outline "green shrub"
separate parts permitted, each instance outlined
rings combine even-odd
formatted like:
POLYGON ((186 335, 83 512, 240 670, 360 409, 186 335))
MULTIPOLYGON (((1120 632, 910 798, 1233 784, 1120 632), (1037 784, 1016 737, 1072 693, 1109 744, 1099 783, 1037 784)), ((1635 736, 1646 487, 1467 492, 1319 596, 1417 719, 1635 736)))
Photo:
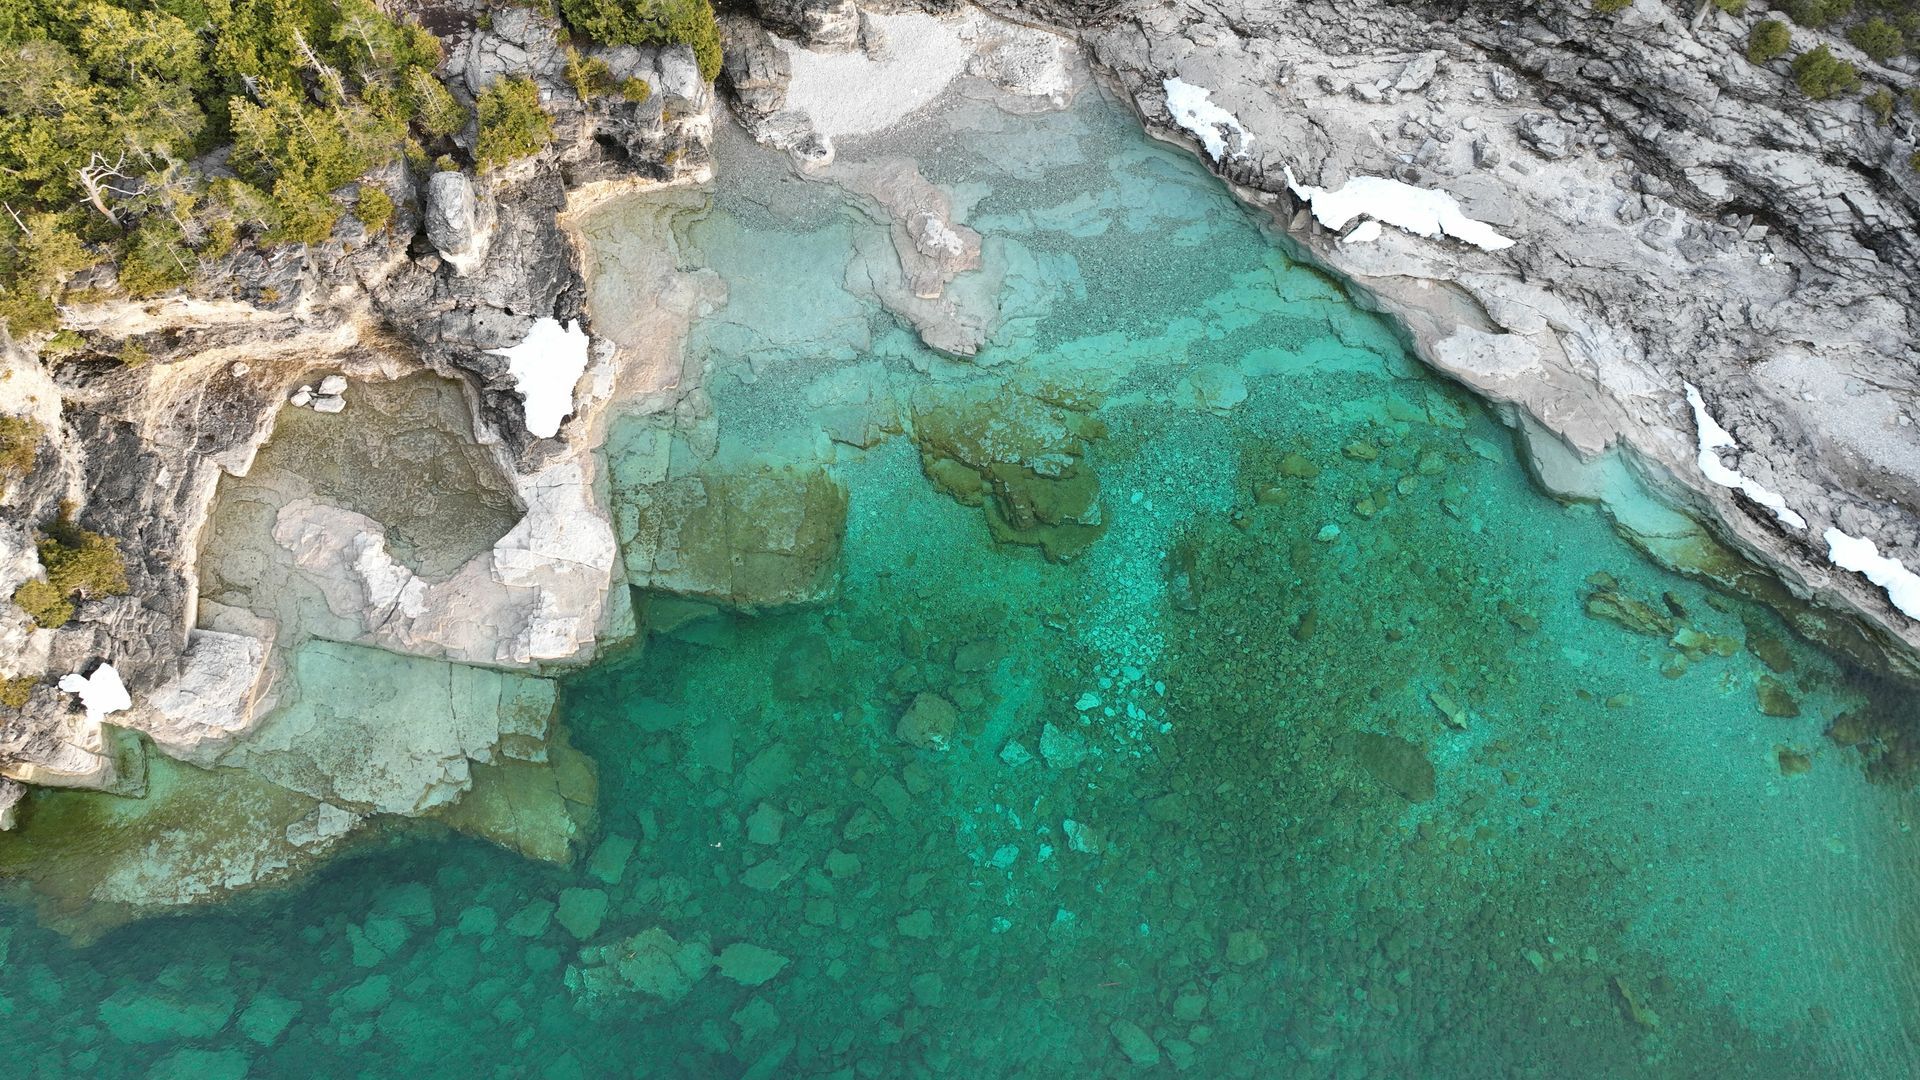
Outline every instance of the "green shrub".
POLYGON ((1874 115, 1878 126, 1886 126, 1891 122, 1896 104, 1896 99, 1892 91, 1884 87, 1878 87, 1863 96, 1863 101, 1874 115))
POLYGON ((414 68, 410 76, 413 95, 418 104, 417 117, 422 128, 431 135, 441 137, 452 135, 465 127, 469 118, 468 112, 452 95, 440 81, 424 68, 414 68))
POLYGON ((33 579, 23 583, 15 590, 12 599, 32 620, 36 626, 46 629, 53 629, 64 625, 74 617, 75 608, 57 588, 45 581, 33 579))
POLYGON ((355 210, 356 216, 371 234, 384 231, 391 221, 395 208, 392 198, 381 188, 369 185, 363 187, 356 201, 355 210))
POLYGON ((263 238, 270 244, 308 244, 321 243, 328 239, 338 219, 340 208, 327 194, 313 191, 295 182, 284 180, 274 184, 271 206, 271 223, 263 238))
POLYGON ((686 43, 693 48, 702 78, 711 81, 719 73, 722 57, 719 31, 710 0, 560 0, 561 15, 572 29, 594 40, 615 44, 660 45, 686 43))
POLYGON ((50 525, 38 543, 39 558, 46 572, 46 581, 35 579, 22 584, 14 594, 14 602, 28 612, 39 626, 50 628, 66 624, 75 614, 71 599, 76 595, 87 598, 123 595, 128 592, 125 565, 116 540, 81 528, 66 517, 50 525))
POLYGON ((25 231, 20 230, 10 215, 0 215, 0 223, 7 227, 4 242, 0 244, 0 318, 16 336, 52 329, 57 325, 55 301, 66 280, 74 273, 92 264, 96 259, 55 213, 42 211, 24 215, 25 231))
POLYGON ((1846 35, 1849 41, 1875 61, 1882 63, 1906 51, 1906 42, 1902 32, 1878 16, 1868 21, 1849 28, 1846 35))
POLYGON ((1594 10, 1603 14, 1615 14, 1624 10, 1632 5, 1633 0, 1591 0, 1591 5, 1594 10))
POLYGON ((198 259, 186 246, 177 227, 171 221, 150 221, 139 229, 120 261, 118 272, 119 285, 128 295, 137 298, 151 296, 181 287, 192 279, 198 259))
POLYGON ((56 358, 78 354, 86 349, 86 339, 74 331, 64 330, 55 331, 41 346, 41 355, 46 358, 56 358))
POLYGON ((1791 33, 1785 23, 1770 19, 1757 23, 1750 32, 1747 57, 1751 63, 1762 64, 1784 55, 1791 46, 1791 33))
POLYGON ((1788 0, 1786 11, 1796 24, 1813 28, 1821 28, 1852 13, 1855 0, 1788 0))
POLYGON ((582 57, 576 49, 568 48, 564 72, 566 79, 583 102, 609 92, 613 85, 613 76, 610 68, 604 59, 597 57, 582 57))
POLYGON ((649 100, 652 94, 652 87, 645 79, 635 76, 627 79, 622 82, 620 87, 622 96, 626 101, 637 104, 643 103, 649 100))
POLYGON ((38 447, 45 433, 38 422, 28 417, 0 416, 0 489, 30 474, 37 460, 38 447))
POLYGON ((552 120, 540 105, 538 88, 530 79, 523 77, 500 78, 484 90, 478 98, 479 134, 475 155, 481 168, 489 170, 533 154, 548 144, 552 138, 552 120))
POLYGON ((1715 6, 1725 13, 1737 16, 1745 13, 1747 6, 1747 0, 1714 0, 1715 6))
POLYGON ((22 709, 29 703, 33 689, 38 680, 30 676, 0 678, 0 706, 15 710, 22 709))
POLYGON ((1792 62, 1792 72, 1796 83, 1805 94, 1817 100, 1826 100, 1853 89, 1859 85, 1857 70, 1853 64, 1835 58, 1825 44, 1800 55, 1792 62))

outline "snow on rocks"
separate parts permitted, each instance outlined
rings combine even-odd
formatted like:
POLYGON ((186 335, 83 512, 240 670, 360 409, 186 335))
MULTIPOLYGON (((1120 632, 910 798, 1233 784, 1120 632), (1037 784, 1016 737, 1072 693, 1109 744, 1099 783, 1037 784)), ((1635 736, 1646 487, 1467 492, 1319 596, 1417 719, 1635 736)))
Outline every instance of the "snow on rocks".
POLYGON ((1218 162, 1227 156, 1244 156, 1255 139, 1234 115, 1211 101, 1212 91, 1177 78, 1167 78, 1162 81, 1167 104, 1176 122, 1199 139, 1213 161, 1218 162))
POLYGON ((130 709, 132 705, 130 696, 117 670, 109 663, 102 663, 90 677, 75 673, 63 676, 58 684, 60 690, 78 695, 90 722, 98 724, 106 715, 130 709))
MULTIPOLYGON (((1444 191, 1417 187, 1386 177, 1354 176, 1335 191, 1298 183, 1289 165, 1284 171, 1286 183, 1295 196, 1308 204, 1315 219, 1330 230, 1339 231, 1356 218, 1369 218, 1430 239, 1446 235, 1488 251, 1498 251, 1512 246, 1514 241, 1496 231, 1492 226, 1466 216, 1453 196, 1444 191)), ((1365 232, 1365 222, 1348 237, 1348 242, 1366 242, 1378 238, 1378 228, 1365 232)))
POLYGON ((523 341, 509 348, 489 350, 490 354, 505 357, 509 363, 509 372, 524 403, 526 425, 530 433, 539 438, 550 438, 557 434, 561 423, 573 410, 573 391, 589 361, 589 337, 577 323, 563 323, 552 317, 538 319, 523 341))
POLYGON ((1920 575, 1906 568, 1900 560, 1880 555, 1876 544, 1871 540, 1852 536, 1837 528, 1829 527, 1824 534, 1831 561, 1840 568, 1860 573, 1874 584, 1884 589, 1893 606, 1910 617, 1920 620, 1920 575))
POLYGON ((1697 465, 1708 480, 1720 486, 1740 490, 1756 502, 1770 509, 1780 521, 1797 529, 1806 529, 1807 523, 1801 515, 1787 507, 1782 496, 1723 464, 1718 453, 1719 449, 1729 448, 1738 449, 1738 442, 1710 414, 1697 388, 1692 383, 1683 383, 1685 394, 1695 419, 1699 449, 1697 465))

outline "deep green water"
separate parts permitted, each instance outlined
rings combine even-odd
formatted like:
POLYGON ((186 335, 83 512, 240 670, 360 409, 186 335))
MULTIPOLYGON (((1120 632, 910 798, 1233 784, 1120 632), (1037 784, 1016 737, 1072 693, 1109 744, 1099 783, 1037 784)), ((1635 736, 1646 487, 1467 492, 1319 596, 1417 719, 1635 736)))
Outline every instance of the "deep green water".
MULTIPOLYGON (((1867 703, 1833 659, 1793 637, 1770 611, 1652 567, 1590 506, 1555 503, 1531 486, 1504 427, 1411 361, 1390 330, 1281 250, 1188 155, 1148 143, 1115 104, 1090 96, 1070 112, 1018 119, 963 101, 898 142, 842 147, 845 159, 907 153, 963 198, 1014 318, 976 365, 935 358, 868 298, 840 288, 851 251, 887 242, 885 228, 829 187, 792 180, 774 156, 728 139, 712 207, 674 215, 683 261, 726 278, 732 299, 694 330, 715 419, 673 431, 674 461, 708 470, 824 465, 849 492, 838 588, 822 603, 773 613, 706 612, 643 595, 644 641, 563 682, 563 722, 600 771, 599 829, 569 870, 415 824, 302 880, 187 917, 140 922, 76 950, 17 907, 0 908, 0 1042, 15 1076, 1067 1077, 1150 1074, 1268 1077, 1903 1077, 1916 1074, 1915 806, 1820 736, 1833 717, 1867 703), (1082 431, 1080 467, 1098 478, 1103 533, 1072 562, 992 539, 987 514, 935 488, 905 435, 859 451, 821 436, 821 389, 853 380, 906 404, 998 395, 1082 431), (903 742, 897 721, 926 693, 954 707, 946 750, 903 742), (1649 635, 1588 614, 1596 591, 1649 623, 1649 635), (1234 385, 1247 393, 1233 408, 1196 408, 1194 386, 1234 385), (1793 698, 1798 717, 1762 715, 1763 678, 1793 698)), ((627 419, 610 436, 616 490, 639 468, 629 453, 658 422, 627 419)), ((638 202, 609 212, 593 229, 663 210, 638 202)))

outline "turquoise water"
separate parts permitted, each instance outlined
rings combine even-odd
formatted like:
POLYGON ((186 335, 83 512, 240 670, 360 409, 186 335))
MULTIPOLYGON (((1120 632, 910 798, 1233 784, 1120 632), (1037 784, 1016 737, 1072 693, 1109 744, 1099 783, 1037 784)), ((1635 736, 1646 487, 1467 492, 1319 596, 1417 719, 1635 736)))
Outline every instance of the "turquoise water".
MULTIPOLYGON (((561 684, 560 722, 598 769, 598 820, 568 868, 401 820, 293 885, 126 927, 76 949, 18 905, 0 909, 0 1040, 23 1076, 590 1076, 1905 1077, 1916 1059, 1914 801, 1822 735, 1835 718, 1887 704, 1763 608, 1652 567, 1591 507, 1548 500, 1528 482, 1505 428, 1409 359, 1391 329, 1283 251, 1188 155, 1147 142, 1116 104, 1091 95, 1069 112, 1017 118, 962 100, 900 139, 842 146, 843 161, 911 154, 988 239, 985 280, 1005 319, 972 364, 921 349, 846 268, 889 244, 884 223, 834 187, 792 179, 773 155, 728 138, 711 206, 624 203, 588 224, 602 238, 667 217, 684 272, 715 272, 730 291, 688 342, 705 378, 673 419, 621 417, 609 435, 609 467, 630 568, 705 601, 640 590, 641 639, 561 684)), ((11 845, 53 843, 97 796, 47 796, 11 845)))

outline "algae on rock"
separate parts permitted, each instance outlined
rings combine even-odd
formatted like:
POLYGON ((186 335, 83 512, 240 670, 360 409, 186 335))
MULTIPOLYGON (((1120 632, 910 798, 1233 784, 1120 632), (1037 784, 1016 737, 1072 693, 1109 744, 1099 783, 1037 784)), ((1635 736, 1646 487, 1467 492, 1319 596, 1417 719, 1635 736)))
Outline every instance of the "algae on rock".
POLYGON ((1105 530, 1097 474, 1083 461, 1090 443, 1106 435, 1104 424, 1091 413, 1098 402, 1090 396, 1051 386, 1018 389, 1008 386, 981 385, 956 391, 924 389, 911 401, 912 439, 920 451, 923 471, 936 487, 966 505, 983 507, 991 534, 1000 542, 1039 547, 1049 561, 1068 561, 1089 547, 1105 530))
POLYGON ((763 467, 729 471, 714 469, 693 475, 638 482, 613 459, 615 521, 630 581, 635 585, 745 608, 773 607, 813 602, 832 594, 847 511, 847 490, 824 468, 815 466, 763 467))

